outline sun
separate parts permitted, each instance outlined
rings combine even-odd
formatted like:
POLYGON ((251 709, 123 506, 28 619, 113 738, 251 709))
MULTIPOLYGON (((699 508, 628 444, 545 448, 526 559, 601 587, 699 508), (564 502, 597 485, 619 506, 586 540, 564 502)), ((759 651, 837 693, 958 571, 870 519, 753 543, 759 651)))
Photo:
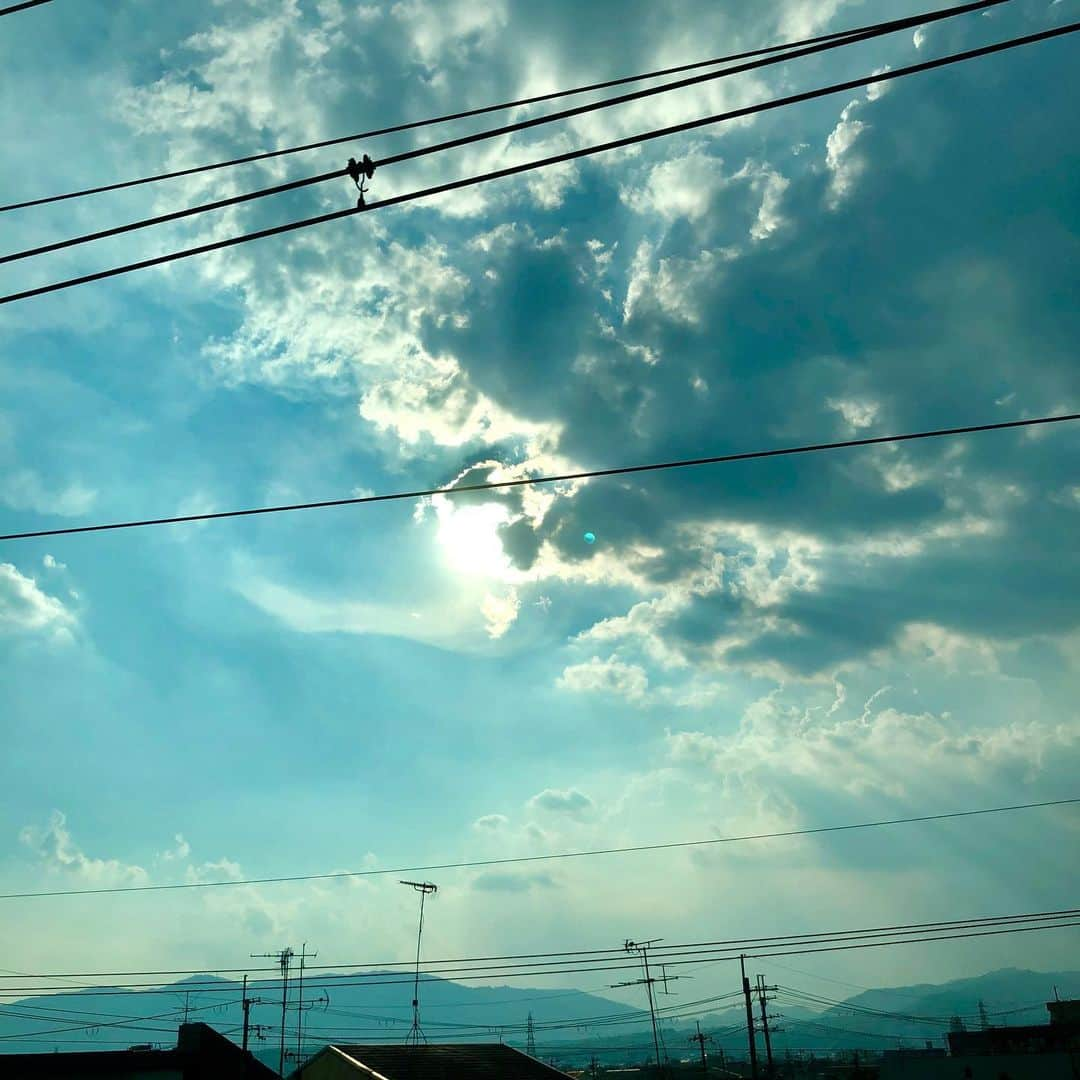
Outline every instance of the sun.
POLYGON ((498 534, 498 527, 510 520, 506 507, 490 503, 478 505, 455 506, 448 500, 438 508, 438 539, 448 566, 459 573, 471 576, 504 578, 511 568, 498 534))

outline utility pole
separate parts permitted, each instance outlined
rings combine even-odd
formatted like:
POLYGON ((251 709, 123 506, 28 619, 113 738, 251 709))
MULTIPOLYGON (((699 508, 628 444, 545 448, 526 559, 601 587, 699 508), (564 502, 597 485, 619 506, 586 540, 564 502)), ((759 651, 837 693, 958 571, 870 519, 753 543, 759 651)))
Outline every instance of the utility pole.
POLYGON ((242 1046, 242 1051, 247 1052, 249 1040, 250 1014, 250 1010, 252 1003, 247 994, 247 987, 248 977, 246 973, 243 977, 242 1000, 243 1023, 242 1046))
POLYGON ((775 1074, 771 1045, 771 1038, 766 1003, 770 999, 766 996, 766 992, 777 988, 765 986, 765 977, 761 974, 757 974, 757 988, 760 1006, 762 1029, 765 1044, 767 1059, 767 1075, 772 1080, 775 1074))
POLYGON ((536 1056, 535 1030, 533 1014, 529 1011, 527 1023, 527 1047, 526 1051, 529 1056, 535 1058, 536 1056))
POLYGON ((697 1033, 689 1037, 689 1041, 698 1043, 700 1052, 703 1073, 707 1075, 708 1071, 707 1059, 707 1055, 705 1046, 706 1042, 711 1041, 711 1037, 701 1032, 700 1025, 700 1021, 696 1021, 697 1033))
POLYGON ((317 957, 318 953, 306 954, 306 941, 302 946, 299 968, 297 1013, 298 1011, 296 1059, 299 1066, 302 1050, 302 1037, 304 1008, 303 1001, 303 979, 305 960, 309 957, 317 957))
MULTIPOLYGON (((667 986, 669 979, 665 972, 660 978, 651 976, 648 960, 648 949, 663 939, 654 939, 644 942, 635 942, 628 939, 624 942, 624 949, 628 952, 638 952, 643 960, 644 978, 616 984, 611 988, 639 985, 645 985, 651 1018, 658 1076, 665 1073, 660 1048, 661 1041, 658 1029, 653 988, 654 983, 660 982, 664 984, 664 993, 668 993, 667 986)), ((676 980, 680 976, 671 976, 670 981, 676 980)))
POLYGON ((752 1003, 750 982, 745 973, 745 955, 740 953, 740 966, 745 1003, 751 1072, 752 1080, 758 1080, 759 1075, 758 1071, 752 1003))
POLYGON ((291 961, 295 954, 291 947, 287 947, 277 953, 257 954, 251 954, 253 958, 272 958, 278 960, 282 976, 282 997, 279 1062, 279 1076, 284 1076, 286 1033, 288 980, 291 961))
POLYGON ((415 969, 413 1006, 413 1022, 409 1033, 406 1038, 406 1044, 418 1046, 421 1041, 427 1041, 420 1026, 419 1001, 419 982, 421 951, 424 911, 426 896, 437 892, 437 887, 434 883, 407 881, 402 880, 398 882, 407 885, 420 893, 420 906, 415 969))
POLYGON ((249 1045, 249 1035, 252 1031, 260 1039, 264 1038, 263 1031, 265 1025, 258 1024, 250 1025, 250 1011, 253 1006, 268 1003, 263 999, 247 997, 247 987, 248 977, 245 973, 243 980, 243 995, 242 999, 243 1017, 243 1034, 242 1049, 247 1052, 249 1045))

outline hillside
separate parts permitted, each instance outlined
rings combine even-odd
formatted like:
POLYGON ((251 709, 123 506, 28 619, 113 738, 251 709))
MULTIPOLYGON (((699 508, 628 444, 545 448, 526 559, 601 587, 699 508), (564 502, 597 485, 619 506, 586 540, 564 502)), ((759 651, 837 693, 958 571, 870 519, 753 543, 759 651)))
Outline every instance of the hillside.
MULTIPOLYGON (((937 985, 925 984, 863 990, 843 999, 844 986, 802 976, 786 975, 769 1007, 777 1017, 773 1045, 779 1056, 790 1050, 880 1049, 900 1045, 940 1044, 955 1015, 971 1028, 978 1025, 980 1000, 993 1024, 1044 1023, 1046 1002, 1056 987, 1062 997, 1080 997, 1080 971, 1039 972, 1005 969, 937 985)), ((527 1016, 533 1015, 539 1054, 572 1064, 587 1061, 594 1053, 600 1061, 642 1061, 652 1056, 652 1034, 647 1013, 603 997, 571 989, 544 990, 511 986, 474 986, 434 978, 422 988, 423 1027, 431 1042, 497 1038, 524 1048, 527 1016)), ((206 1022, 239 1041, 242 1020, 240 983, 202 975, 154 991, 91 989, 37 996, 0 1006, 0 1038, 6 1051, 109 1049, 145 1042, 171 1045, 187 1004, 190 1019, 206 1022)), ((403 1039, 411 1024, 411 985, 398 974, 381 980, 365 976, 316 977, 305 980, 305 1052, 329 1042, 395 1042, 403 1039)), ((746 1054, 745 1012, 737 1001, 732 1007, 700 1015, 701 1028, 712 1036, 712 1053, 746 1054)), ((281 996, 272 985, 252 985, 248 992, 260 1001, 252 1010, 252 1024, 266 1025, 265 1038, 251 1043, 260 1056, 276 1065, 281 996)), ((692 1021, 662 1021, 662 1036, 672 1060, 694 1055, 692 1021)), ((290 1006, 289 1031, 295 1031, 295 1013, 290 1006)))

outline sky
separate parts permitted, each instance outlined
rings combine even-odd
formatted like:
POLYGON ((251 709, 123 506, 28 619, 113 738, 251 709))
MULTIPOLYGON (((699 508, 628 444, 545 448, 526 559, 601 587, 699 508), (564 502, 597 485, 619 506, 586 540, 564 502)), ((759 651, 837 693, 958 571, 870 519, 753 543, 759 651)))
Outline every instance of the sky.
MULTIPOLYGON (((1076 796, 1080 749, 1080 432, 1061 426, 485 494, 0 544, 0 892, 189 882, 447 862, 794 829, 1076 796)), ((1080 123, 1075 39, 1070 37, 14 304, 0 310, 0 532, 424 488, 1078 411, 1080 123)), ((287 0, 61 0, 0 20, 4 203, 325 138, 913 13, 921 7, 865 0, 519 2, 287 0)), ((690 941, 1071 907, 1080 863, 1080 813, 1066 807, 868 831, 430 875, 441 889, 428 907, 424 951, 434 957, 617 946, 627 937, 690 941)), ((330 883, 3 901, 0 954, 17 971, 233 967, 254 953, 310 942, 328 961, 409 956, 417 899, 392 876, 330 883)), ((376 171, 369 200, 1075 20, 1077 0, 1014 0, 994 10, 376 171)), ((488 126, 480 119, 2 216, 5 251, 108 226, 488 126)), ((3 292, 354 204, 355 190, 343 180, 0 269, 3 292)), ((1003 967, 1078 967, 1076 930, 801 959, 802 969, 873 985, 945 979, 1003 967)), ((701 973, 695 991, 737 987, 727 967, 701 973)))

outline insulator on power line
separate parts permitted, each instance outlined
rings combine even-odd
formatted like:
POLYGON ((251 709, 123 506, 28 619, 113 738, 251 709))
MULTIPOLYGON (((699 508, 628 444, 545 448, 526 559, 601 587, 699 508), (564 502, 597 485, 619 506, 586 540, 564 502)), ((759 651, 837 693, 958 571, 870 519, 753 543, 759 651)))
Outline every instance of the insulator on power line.
POLYGON ((362 178, 372 179, 376 166, 368 155, 364 154, 359 164, 354 158, 350 158, 347 167, 347 173, 353 180, 360 194, 357 205, 361 209, 365 204, 364 195, 368 189, 364 184, 362 178))

